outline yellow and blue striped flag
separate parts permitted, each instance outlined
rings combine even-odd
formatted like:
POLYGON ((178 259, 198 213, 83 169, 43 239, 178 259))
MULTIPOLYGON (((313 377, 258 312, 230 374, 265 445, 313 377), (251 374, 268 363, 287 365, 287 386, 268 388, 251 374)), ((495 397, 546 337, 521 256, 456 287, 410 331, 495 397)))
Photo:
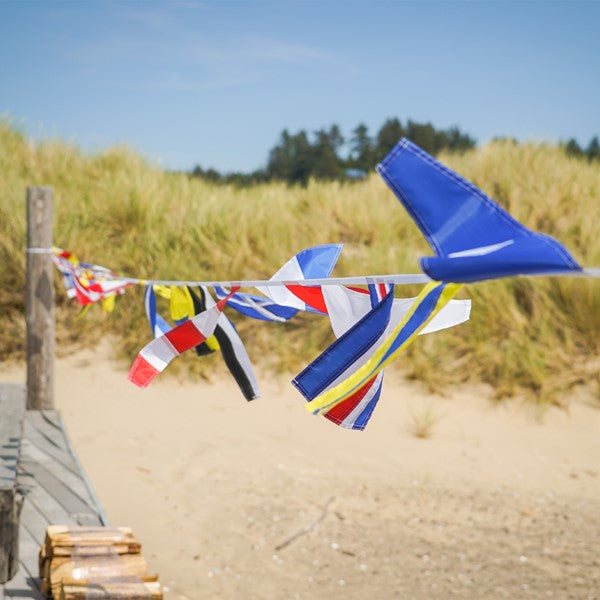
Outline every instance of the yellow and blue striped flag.
POLYGON ((308 401, 306 405, 307 410, 315 414, 325 414, 356 393, 376 378, 381 371, 408 346, 439 311, 458 293, 463 285, 444 282, 431 282, 424 287, 403 319, 390 332, 389 328, 393 294, 391 292, 364 317, 337 340, 299 374, 292 382, 308 401))

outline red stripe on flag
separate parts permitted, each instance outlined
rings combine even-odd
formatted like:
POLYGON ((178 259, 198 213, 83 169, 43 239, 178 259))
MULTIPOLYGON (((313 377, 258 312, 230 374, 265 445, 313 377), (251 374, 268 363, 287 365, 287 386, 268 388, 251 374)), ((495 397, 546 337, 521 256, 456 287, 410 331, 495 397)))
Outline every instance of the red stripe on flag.
POLYGON ((354 286, 348 286, 348 289, 363 294, 367 294, 369 293, 368 290, 354 286))
MULTIPOLYGON (((286 285, 286 288, 298 298, 310 307, 321 312, 328 314, 327 307, 322 292, 321 286, 286 285)), ((353 286, 348 286, 348 289, 364 294, 368 294, 367 290, 353 286)))
POLYGON ((188 320, 166 333, 165 336, 171 343, 177 352, 181 353, 200 344, 206 340, 206 336, 201 333, 191 320, 188 320))
POLYGON ((75 287, 76 298, 80 305, 85 306, 94 302, 83 290, 85 288, 76 282, 75 287))
POLYGON ((141 355, 138 355, 133 364, 128 375, 128 379, 140 388, 145 388, 153 381, 160 372, 143 358, 141 355))
POLYGON ((287 285, 286 288, 299 299, 312 308, 327 314, 328 313, 327 309, 320 286, 287 285))
POLYGON ((344 421, 344 420, 364 398, 371 388, 375 381, 377 375, 376 375, 353 394, 345 400, 332 408, 331 410, 324 414, 325 418, 339 425, 344 421))

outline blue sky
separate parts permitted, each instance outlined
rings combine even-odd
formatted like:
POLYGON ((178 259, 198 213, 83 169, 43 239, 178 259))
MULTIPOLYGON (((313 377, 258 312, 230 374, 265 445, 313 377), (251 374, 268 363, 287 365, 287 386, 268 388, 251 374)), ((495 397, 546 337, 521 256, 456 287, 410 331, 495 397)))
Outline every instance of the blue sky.
POLYGON ((362 121, 375 133, 387 117, 431 122, 439 129, 457 125, 482 143, 496 135, 513 136, 521 140, 559 141, 573 136, 585 145, 600 129, 600 2, 398 2, 358 1, 200 2, 26 1, 0 0, 0 113, 34 138, 60 137, 92 152, 123 142, 164 168, 189 169, 196 164, 225 171, 250 171, 264 165, 283 128, 312 130, 338 123, 346 137, 362 121))

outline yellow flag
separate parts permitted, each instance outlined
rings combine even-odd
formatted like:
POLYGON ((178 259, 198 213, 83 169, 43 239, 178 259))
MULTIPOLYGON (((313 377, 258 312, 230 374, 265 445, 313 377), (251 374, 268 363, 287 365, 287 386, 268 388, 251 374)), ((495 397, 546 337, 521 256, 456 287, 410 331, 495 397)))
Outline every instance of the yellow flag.
POLYGON ((101 300, 101 306, 103 311, 106 312, 113 312, 115 307, 115 300, 116 296, 115 294, 105 297, 101 300))
POLYGON ((186 318, 191 318, 195 315, 193 301, 189 290, 185 287, 171 286, 170 291, 170 310, 171 318, 176 322, 186 318))

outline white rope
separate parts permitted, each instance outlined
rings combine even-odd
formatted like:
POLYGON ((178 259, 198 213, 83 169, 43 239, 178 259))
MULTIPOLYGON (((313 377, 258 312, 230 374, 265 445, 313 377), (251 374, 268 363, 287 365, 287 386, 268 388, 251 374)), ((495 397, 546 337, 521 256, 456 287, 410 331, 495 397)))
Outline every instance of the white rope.
POLYGON ((583 274, 584 277, 593 278, 600 278, 600 267, 594 267, 592 268, 585 268, 583 269, 584 275, 583 274))
POLYGON ((344 285, 393 284, 415 284, 426 283, 432 280, 426 274, 404 274, 332 278, 312 279, 261 280, 204 281, 189 281, 118 278, 126 283, 156 285, 179 286, 232 287, 236 286, 243 287, 278 287, 290 285, 302 285, 306 286, 317 285, 344 285))
MULTIPOLYGON (((123 277, 118 276, 113 278, 124 283, 148 285, 185 286, 226 287, 279 287, 291 285, 301 285, 305 286, 390 284, 400 285, 423 284, 433 280, 422 272, 415 274, 397 274, 332 278, 271 280, 242 280, 194 281, 147 279, 123 277)), ((600 278, 600 267, 590 267, 578 271, 574 271, 539 274, 533 276, 562 276, 592 278, 600 278)), ((27 253, 38 254, 54 254, 54 248, 42 248, 33 247, 25 249, 27 253)))
MULTIPOLYGON (((120 278, 123 282, 134 284, 178 286, 198 286, 213 287, 217 286, 230 288, 234 286, 245 287, 278 287, 292 285, 314 286, 319 285, 358 285, 381 284, 394 284, 398 285, 421 284, 433 281, 430 277, 423 273, 417 274, 393 274, 385 275, 344 277, 336 278, 269 280, 241 280, 219 281, 191 281, 120 278)), ((600 267, 598 268, 588 268, 577 271, 561 272, 531 275, 537 277, 549 276, 554 277, 566 276, 571 277, 600 278, 600 267)))
POLYGON ((52 254, 54 253, 52 248, 51 248, 29 247, 31 248, 26 248, 25 252, 27 253, 34 254, 52 254))

